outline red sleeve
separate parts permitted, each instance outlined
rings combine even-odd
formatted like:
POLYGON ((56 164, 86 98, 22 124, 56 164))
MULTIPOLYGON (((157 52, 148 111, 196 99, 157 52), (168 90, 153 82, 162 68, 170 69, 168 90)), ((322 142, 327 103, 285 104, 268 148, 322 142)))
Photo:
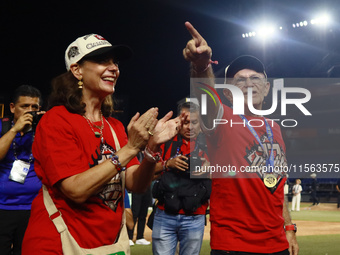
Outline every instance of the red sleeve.
MULTIPOLYGON (((41 120, 37 128, 35 139, 32 150, 36 161, 36 171, 38 176, 42 178, 43 183, 46 183, 52 186, 60 180, 82 172, 89 168, 87 161, 84 157, 84 151, 80 149, 82 148, 80 138, 70 120, 70 116, 65 115, 62 108, 58 107, 59 111, 57 109, 53 109, 46 113, 41 120)), ((78 116, 81 118, 83 117, 74 113, 74 119, 78 116)))

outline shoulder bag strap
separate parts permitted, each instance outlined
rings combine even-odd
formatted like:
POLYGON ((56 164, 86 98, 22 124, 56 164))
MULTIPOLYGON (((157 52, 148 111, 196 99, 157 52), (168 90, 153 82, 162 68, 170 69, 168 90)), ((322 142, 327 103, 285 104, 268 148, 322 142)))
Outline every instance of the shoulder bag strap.
MULTIPOLYGON (((119 141, 117 136, 114 130, 109 122, 105 119, 110 128, 113 138, 113 139, 115 143, 116 151, 120 150, 121 149, 119 141)), ((125 194, 125 171, 122 171, 120 174, 120 175, 122 182, 122 188, 123 204, 123 208, 125 208, 124 200, 125 194)), ((125 210, 123 210, 123 214, 122 221, 123 224, 126 224, 125 210)))
POLYGON ((59 233, 61 233, 67 229, 67 227, 62 217, 60 216, 62 215, 61 213, 56 207, 51 197, 50 196, 46 186, 43 183, 42 187, 43 193, 43 197, 44 203, 50 218, 53 222, 57 229, 59 233), (58 213, 60 214, 57 217, 53 218, 52 216, 58 213))

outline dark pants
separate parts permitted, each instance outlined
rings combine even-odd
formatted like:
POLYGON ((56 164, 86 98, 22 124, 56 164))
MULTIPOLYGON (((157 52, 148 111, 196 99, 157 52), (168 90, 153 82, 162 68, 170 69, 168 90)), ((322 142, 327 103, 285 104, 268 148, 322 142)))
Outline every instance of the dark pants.
POLYGON ((211 255, 289 255, 289 253, 288 249, 283 251, 274 253, 265 253, 267 254, 259 253, 253 253, 243 252, 229 251, 213 250, 211 251, 211 255))
MULTIPOLYGON (((147 188, 149 189, 144 193, 140 194, 132 193, 132 203, 131 208, 135 225, 138 220, 137 229, 137 240, 140 239, 144 238, 144 232, 146 223, 146 219, 148 211, 148 207, 152 205, 152 201, 151 188, 147 188)), ((131 239, 132 241, 133 237, 134 227, 133 229, 128 231, 130 241, 131 239)))
POLYGON ((313 205, 318 204, 319 204, 319 201, 317 197, 317 194, 316 190, 313 190, 311 193, 311 194, 313 205))
POLYGON ((30 210, 0 210, 0 253, 3 255, 21 255, 21 250, 22 242, 28 223, 30 215, 30 210))
POLYGON ((340 208, 340 193, 339 191, 338 196, 337 208, 340 208))

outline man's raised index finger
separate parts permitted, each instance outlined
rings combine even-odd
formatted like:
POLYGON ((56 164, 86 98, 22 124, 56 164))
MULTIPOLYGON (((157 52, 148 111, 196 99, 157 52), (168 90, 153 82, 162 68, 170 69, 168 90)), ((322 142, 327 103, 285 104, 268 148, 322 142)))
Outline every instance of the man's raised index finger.
POLYGON ((185 25, 187 29, 193 38, 194 39, 202 39, 202 37, 199 33, 193 26, 191 23, 187 21, 186 23, 185 21, 185 25))

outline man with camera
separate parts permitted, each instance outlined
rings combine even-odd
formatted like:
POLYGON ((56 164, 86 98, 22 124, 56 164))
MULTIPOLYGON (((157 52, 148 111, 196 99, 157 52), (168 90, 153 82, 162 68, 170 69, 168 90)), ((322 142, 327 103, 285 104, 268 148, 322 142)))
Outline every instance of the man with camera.
POLYGON ((205 176, 201 174, 201 165, 206 166, 209 164, 207 156, 205 152, 205 142, 201 141, 199 117, 199 108, 195 103, 188 102, 179 105, 178 110, 179 115, 184 112, 188 115, 177 137, 162 146, 162 151, 164 163, 163 171, 159 180, 156 181, 153 188, 153 196, 158 199, 158 207, 154 217, 152 237, 153 254, 174 255, 178 241, 179 243, 179 254, 199 255, 200 251, 204 232, 205 220, 205 216, 211 189, 211 180, 205 176))
POLYGON ((12 254, 21 254, 21 245, 30 215, 31 204, 41 187, 41 183, 34 171, 34 159, 32 153, 32 145, 34 138, 36 124, 44 112, 40 111, 42 100, 40 91, 33 87, 28 85, 22 85, 16 89, 10 105, 10 110, 13 115, 12 120, 5 118, 0 122, 0 225, 0 246, 1 254, 7 255, 12 254))

